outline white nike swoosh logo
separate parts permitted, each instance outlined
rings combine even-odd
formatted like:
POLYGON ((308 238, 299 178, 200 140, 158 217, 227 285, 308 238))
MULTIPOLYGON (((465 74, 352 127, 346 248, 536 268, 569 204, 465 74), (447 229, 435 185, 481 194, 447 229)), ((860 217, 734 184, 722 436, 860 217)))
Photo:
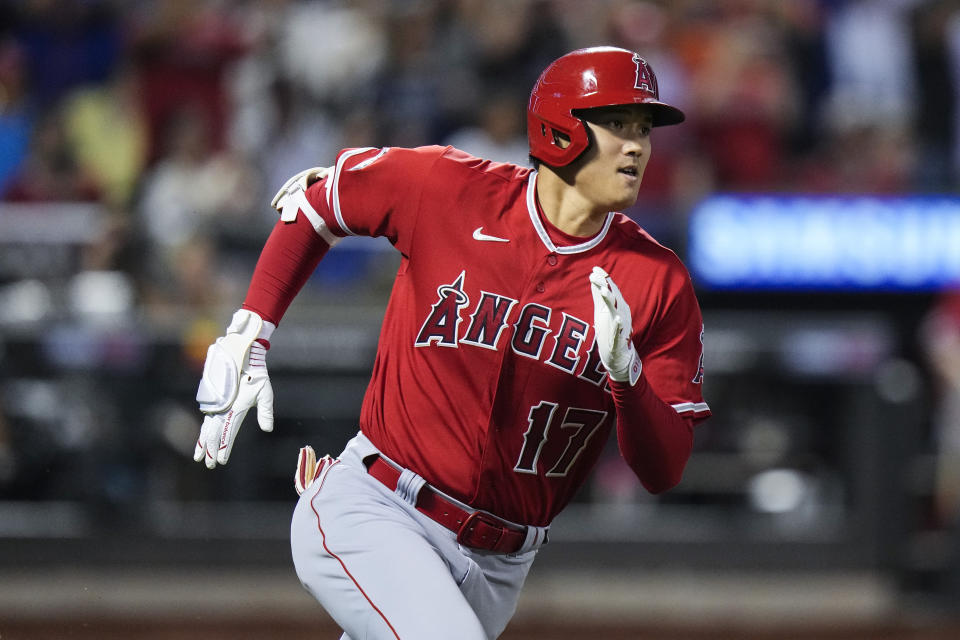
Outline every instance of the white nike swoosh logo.
POLYGON ((482 230, 482 226, 474 230, 472 237, 476 240, 481 241, 505 242, 509 242, 509 239, 493 236, 483 233, 482 230))

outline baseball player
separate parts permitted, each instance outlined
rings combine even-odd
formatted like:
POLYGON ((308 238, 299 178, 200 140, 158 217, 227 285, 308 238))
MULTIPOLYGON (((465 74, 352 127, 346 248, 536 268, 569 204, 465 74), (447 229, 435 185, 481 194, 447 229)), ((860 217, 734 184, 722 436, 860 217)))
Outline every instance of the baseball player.
POLYGON ((245 300, 222 337, 210 348, 197 398, 205 417, 194 456, 211 468, 226 463, 244 414, 255 405, 262 430, 273 430, 272 392, 266 366, 270 337, 287 308, 327 251, 346 236, 386 236, 402 257, 383 323, 375 364, 360 413, 359 431, 337 458, 316 459, 309 446, 301 450, 295 481, 301 496, 292 517, 291 542, 296 574, 351 639, 468 640, 499 637, 515 610, 518 596, 537 550, 548 541, 550 523, 583 484, 614 429, 622 456, 651 493, 663 492, 678 483, 692 447, 694 426, 710 415, 701 393, 702 319, 689 276, 679 259, 618 211, 635 203, 651 149, 651 128, 682 122, 683 112, 660 101, 653 69, 633 51, 607 47, 577 50, 552 62, 532 89, 528 110, 528 138, 535 169, 485 161, 448 147, 346 149, 332 167, 307 170, 290 179, 273 201, 281 216, 263 248, 245 300))

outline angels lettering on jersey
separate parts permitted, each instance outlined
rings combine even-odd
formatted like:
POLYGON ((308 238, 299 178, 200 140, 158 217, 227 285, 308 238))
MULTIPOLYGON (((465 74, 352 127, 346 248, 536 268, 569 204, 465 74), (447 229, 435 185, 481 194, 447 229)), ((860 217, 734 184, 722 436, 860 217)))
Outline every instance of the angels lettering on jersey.
POLYGON ((599 386, 605 383, 605 372, 594 341, 585 359, 580 354, 590 326, 588 322, 564 312, 556 332, 551 328, 554 315, 553 308, 532 302, 524 305, 519 311, 512 326, 508 320, 518 300, 500 294, 482 291, 479 299, 473 305, 464 289, 466 272, 462 271, 452 283, 440 285, 437 289, 437 299, 422 325, 415 343, 417 347, 439 346, 454 347, 464 344, 494 350, 499 349, 502 336, 509 329, 510 348, 518 355, 538 360, 599 386), (466 329, 461 334, 460 327, 463 322, 468 322, 466 329), (467 318, 461 313, 463 309, 471 310, 467 318))

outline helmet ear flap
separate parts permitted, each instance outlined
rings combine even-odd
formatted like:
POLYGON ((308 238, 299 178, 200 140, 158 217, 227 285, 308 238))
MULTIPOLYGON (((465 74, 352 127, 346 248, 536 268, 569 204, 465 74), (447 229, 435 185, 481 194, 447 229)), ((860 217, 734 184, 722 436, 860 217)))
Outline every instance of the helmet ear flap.
POLYGON ((531 152, 535 150, 534 157, 550 166, 564 166, 571 163, 585 151, 589 145, 589 139, 586 127, 580 119, 568 114, 550 114, 555 117, 549 118, 544 114, 536 114, 530 111, 528 121, 528 136, 530 140, 531 152))
POLYGON ((577 124, 568 132, 569 142, 568 146, 564 149, 566 160, 565 164, 568 164, 576 160, 583 152, 587 150, 590 144, 590 138, 587 127, 583 121, 578 118, 574 118, 577 124))

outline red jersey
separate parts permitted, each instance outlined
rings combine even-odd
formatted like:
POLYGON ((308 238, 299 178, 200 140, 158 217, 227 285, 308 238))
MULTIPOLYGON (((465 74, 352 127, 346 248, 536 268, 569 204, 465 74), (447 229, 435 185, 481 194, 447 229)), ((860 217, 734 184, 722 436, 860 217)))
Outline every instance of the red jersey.
POLYGON ((596 462, 615 423, 622 441, 634 430, 643 431, 650 415, 633 412, 631 394, 652 391, 680 427, 687 430, 710 413, 701 396, 702 319, 689 276, 679 259, 623 214, 609 213, 599 234, 587 239, 565 236, 542 219, 535 202, 536 171, 478 159, 450 147, 350 149, 340 153, 332 175, 307 190, 313 225, 324 237, 385 236, 403 256, 382 326, 375 364, 360 415, 360 429, 387 456, 423 476, 430 484, 473 506, 522 524, 547 525, 572 498, 596 462), (631 307, 634 344, 644 366, 637 389, 616 382, 612 391, 595 345, 590 272, 596 264, 610 275, 631 307))

